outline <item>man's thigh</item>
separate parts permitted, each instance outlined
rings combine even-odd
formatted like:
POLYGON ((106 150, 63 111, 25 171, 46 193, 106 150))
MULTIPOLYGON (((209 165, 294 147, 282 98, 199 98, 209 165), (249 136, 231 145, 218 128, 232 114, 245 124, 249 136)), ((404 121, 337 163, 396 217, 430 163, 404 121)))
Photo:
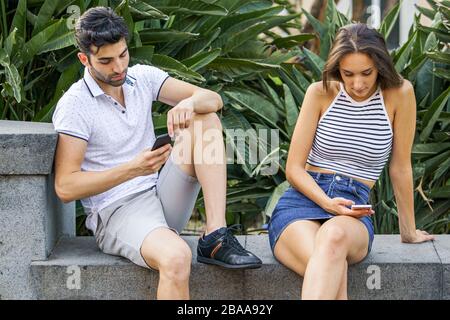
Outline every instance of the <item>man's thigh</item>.
POLYGON ((98 246, 104 253, 121 256, 127 258, 137 265, 149 268, 141 255, 140 250, 145 238, 151 233, 158 228, 168 228, 160 201, 157 197, 155 189, 139 194, 125 202, 116 203, 112 208, 107 207, 100 212, 99 224, 95 235, 98 246))

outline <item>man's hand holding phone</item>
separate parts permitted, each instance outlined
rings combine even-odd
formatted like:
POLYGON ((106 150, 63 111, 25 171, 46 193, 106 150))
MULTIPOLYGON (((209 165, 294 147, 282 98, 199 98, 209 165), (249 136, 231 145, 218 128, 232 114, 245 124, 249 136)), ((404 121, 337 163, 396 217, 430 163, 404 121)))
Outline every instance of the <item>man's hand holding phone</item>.
POLYGON ((143 151, 128 164, 130 164, 132 173, 134 177, 149 175, 158 172, 167 160, 169 156, 172 149, 170 142, 170 136, 168 141, 167 139, 168 135, 158 136, 152 148, 143 151))
POLYGON ((354 205, 354 201, 339 197, 335 197, 337 198, 330 199, 327 205, 324 209, 329 212, 336 215, 345 215, 352 216, 356 218, 360 218, 366 216, 371 216, 376 212, 372 210, 372 205, 354 205))

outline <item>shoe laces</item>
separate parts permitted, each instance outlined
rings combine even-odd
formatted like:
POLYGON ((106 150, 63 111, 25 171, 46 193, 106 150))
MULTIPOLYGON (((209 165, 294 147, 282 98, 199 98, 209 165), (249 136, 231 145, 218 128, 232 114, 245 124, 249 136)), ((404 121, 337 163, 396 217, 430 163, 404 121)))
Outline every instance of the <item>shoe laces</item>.
POLYGON ((242 230, 242 225, 238 224, 237 224, 227 227, 227 228, 225 236, 223 242, 224 245, 228 245, 234 248, 238 251, 243 253, 247 253, 247 252, 242 246, 235 236, 234 236, 232 231, 238 231, 242 230))

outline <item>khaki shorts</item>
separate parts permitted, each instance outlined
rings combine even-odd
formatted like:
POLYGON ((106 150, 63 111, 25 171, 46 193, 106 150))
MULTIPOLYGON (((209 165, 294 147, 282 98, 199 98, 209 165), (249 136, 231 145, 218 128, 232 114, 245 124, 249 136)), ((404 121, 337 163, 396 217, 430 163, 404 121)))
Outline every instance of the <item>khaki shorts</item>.
POLYGON ((104 253, 122 256, 143 267, 150 268, 141 255, 140 250, 143 242, 147 235, 157 228, 163 227, 171 229, 179 234, 187 224, 191 216, 200 188, 198 180, 184 172, 173 161, 171 156, 159 173, 157 185, 149 189, 132 194, 116 201, 99 212, 95 238, 98 246, 104 253))

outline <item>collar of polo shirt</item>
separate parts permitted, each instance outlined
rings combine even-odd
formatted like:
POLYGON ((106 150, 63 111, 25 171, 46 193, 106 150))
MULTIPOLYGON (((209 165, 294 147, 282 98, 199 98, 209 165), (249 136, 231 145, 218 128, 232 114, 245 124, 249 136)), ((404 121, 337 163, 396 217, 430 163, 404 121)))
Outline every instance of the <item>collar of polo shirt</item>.
MULTIPOLYGON (((90 73, 87 67, 85 67, 83 80, 93 98, 104 94, 106 93, 103 91, 95 80, 90 73)), ((129 88, 134 88, 134 85, 137 79, 128 74, 127 73, 126 78, 124 84, 126 84, 131 87, 129 88)))

